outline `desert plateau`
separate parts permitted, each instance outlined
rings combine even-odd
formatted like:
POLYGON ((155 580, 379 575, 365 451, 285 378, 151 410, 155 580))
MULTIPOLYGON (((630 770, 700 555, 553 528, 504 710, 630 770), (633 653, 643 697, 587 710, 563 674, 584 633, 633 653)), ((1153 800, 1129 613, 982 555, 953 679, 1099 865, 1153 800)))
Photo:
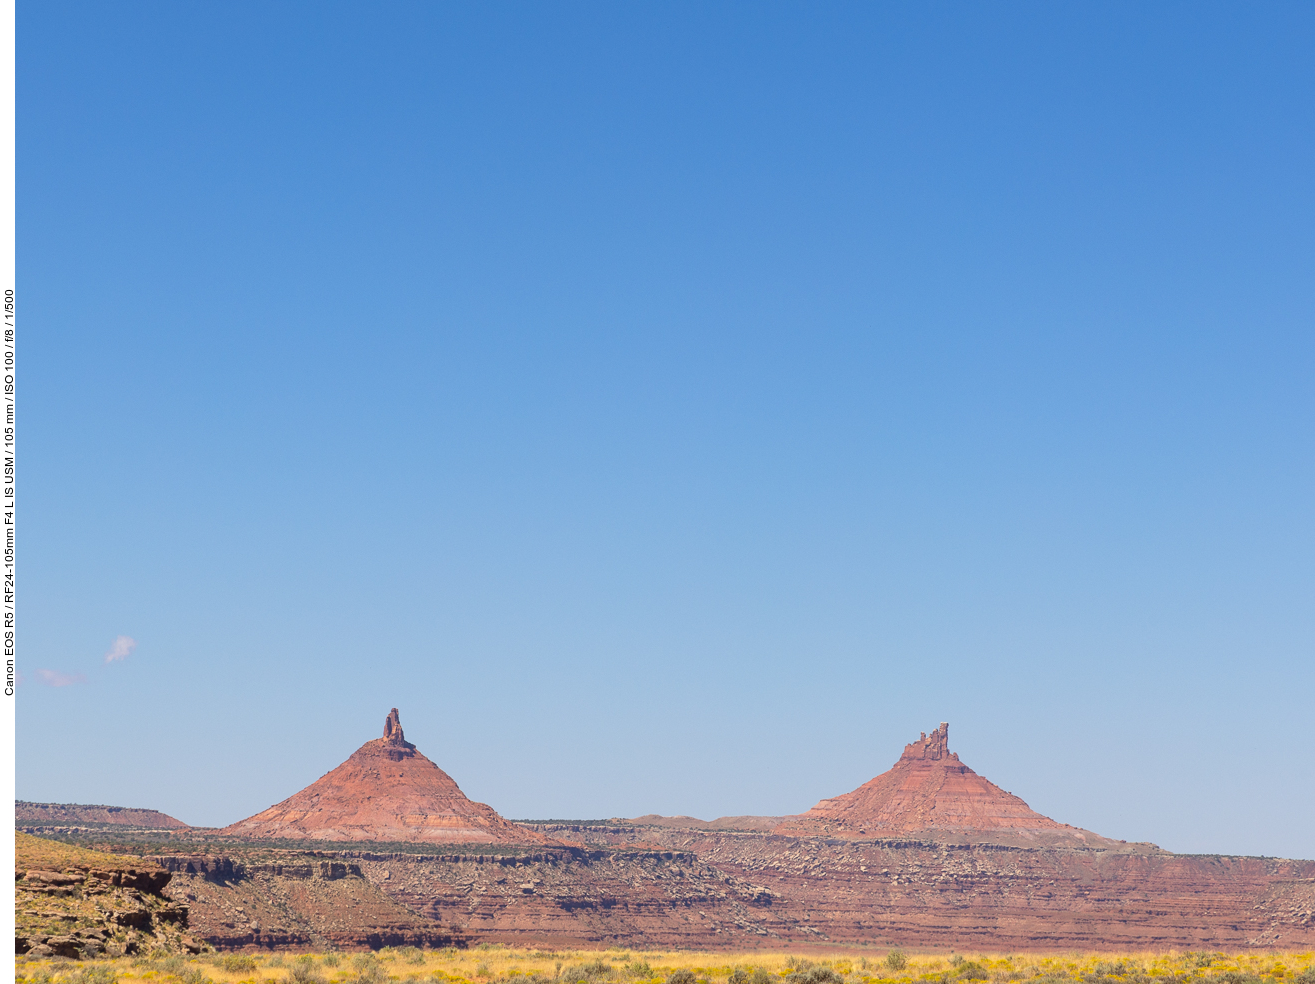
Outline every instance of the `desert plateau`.
MULTIPOLYGON (((917 979, 959 974, 951 954, 1005 954, 969 962, 995 980, 1029 966, 1045 977, 1045 960, 1016 957, 1022 953, 1199 953, 1240 955, 1315 949, 1315 861, 1171 853, 1148 843, 1127 843, 1050 820, 975 772, 951 750, 947 723, 906 745, 893 767, 851 792, 837 795, 794 817, 726 817, 715 821, 655 816, 574 823, 511 821, 465 796, 455 781, 404 738, 399 712, 391 710, 380 738, 368 741, 341 766, 269 809, 223 828, 194 828, 155 810, 20 802, 16 809, 19 960, 186 960, 214 952, 251 955, 229 964, 255 971, 285 953, 387 952, 404 980, 434 957, 510 947, 520 954, 608 949, 745 954, 744 962, 795 981, 805 971, 768 954, 795 953, 799 960, 833 956, 828 973, 866 981, 889 951, 942 956, 917 979)), ((519 973, 559 980, 562 971, 525 956, 513 960, 519 973)), ((474 981, 482 972, 444 963, 431 971, 474 981)), ((357 965, 320 957, 316 973, 340 974, 357 965)))

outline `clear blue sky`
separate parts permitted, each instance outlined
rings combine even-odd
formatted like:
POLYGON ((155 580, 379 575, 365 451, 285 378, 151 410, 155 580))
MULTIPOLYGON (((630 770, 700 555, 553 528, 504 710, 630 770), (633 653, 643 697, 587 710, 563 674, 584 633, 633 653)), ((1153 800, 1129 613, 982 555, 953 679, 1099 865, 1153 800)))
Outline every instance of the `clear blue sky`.
POLYGON ((1315 857, 1315 604, 1315 139, 1315 8, 1308 4, 24 4, 18 22, 21 577, 19 797, 156 807, 196 824, 225 824, 265 808, 339 764, 399 706, 406 734, 474 796, 513 818, 799 812, 890 767, 905 743, 944 719, 965 762, 1057 820, 1178 850, 1315 857))

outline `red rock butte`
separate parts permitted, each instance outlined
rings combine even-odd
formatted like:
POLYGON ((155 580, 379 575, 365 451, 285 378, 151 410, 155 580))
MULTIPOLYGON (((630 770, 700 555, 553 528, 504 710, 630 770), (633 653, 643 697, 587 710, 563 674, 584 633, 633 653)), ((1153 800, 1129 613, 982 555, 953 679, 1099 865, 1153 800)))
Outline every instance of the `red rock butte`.
POLYGON ((446 773, 405 740, 396 707, 386 719, 382 738, 366 742, 347 761, 294 795, 260 813, 222 829, 219 833, 248 839, 537 844, 549 842, 543 835, 506 821, 488 805, 471 801, 446 773))
POLYGON ((938 729, 907 745, 895 766, 851 792, 823 800, 806 813, 787 819, 774 830, 775 834, 860 836, 881 837, 933 832, 948 832, 1005 835, 1008 839, 1041 842, 1077 840, 1094 846, 1094 841, 1112 843, 1094 834, 1053 820, 1032 810, 1022 799, 1003 790, 969 768, 948 747, 948 723, 941 723, 938 729))

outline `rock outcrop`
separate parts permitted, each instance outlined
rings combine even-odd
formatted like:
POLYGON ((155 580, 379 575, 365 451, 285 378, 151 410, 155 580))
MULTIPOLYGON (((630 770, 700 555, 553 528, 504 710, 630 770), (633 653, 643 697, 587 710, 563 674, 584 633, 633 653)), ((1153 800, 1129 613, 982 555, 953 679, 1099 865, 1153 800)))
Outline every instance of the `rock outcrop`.
POLYGON ((312 841, 478 843, 547 843, 543 836, 508 822, 489 806, 469 800, 446 773, 405 740, 396 707, 385 720, 383 736, 365 744, 344 763, 295 795, 252 817, 222 829, 220 835, 244 839, 312 841))
POLYGON ((907 745, 895 766, 851 792, 821 801, 803 815, 787 818, 773 830, 778 834, 808 836, 879 837, 931 834, 967 836, 978 842, 990 841, 1030 846, 1038 845, 1113 846, 1119 843, 1053 820, 1032 810, 1022 799, 1003 790, 966 766, 948 746, 948 723, 941 723, 938 729, 907 745))
POLYGON ((77 958, 156 951, 199 952, 203 944, 188 932, 188 908, 162 895, 172 873, 143 859, 102 853, 18 833, 16 837, 16 880, 15 885, 16 953, 77 958))

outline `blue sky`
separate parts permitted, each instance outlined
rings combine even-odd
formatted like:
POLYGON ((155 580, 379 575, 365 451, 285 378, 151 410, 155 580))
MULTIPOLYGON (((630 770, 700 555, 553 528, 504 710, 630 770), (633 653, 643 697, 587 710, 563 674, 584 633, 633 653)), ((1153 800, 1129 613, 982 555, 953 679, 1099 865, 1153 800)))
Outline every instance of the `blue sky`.
POLYGON ((21 524, 19 797, 156 807, 195 824, 227 824, 283 798, 338 764, 399 708, 406 734, 474 796, 513 818, 797 813, 886 769, 908 741, 946 719, 963 761, 1057 820, 1178 850, 1315 857, 1315 768, 1311 754, 1315 567, 1315 339, 1313 335, 1315 12, 1306 4, 783 4, 23 4, 18 16, 21 524))

